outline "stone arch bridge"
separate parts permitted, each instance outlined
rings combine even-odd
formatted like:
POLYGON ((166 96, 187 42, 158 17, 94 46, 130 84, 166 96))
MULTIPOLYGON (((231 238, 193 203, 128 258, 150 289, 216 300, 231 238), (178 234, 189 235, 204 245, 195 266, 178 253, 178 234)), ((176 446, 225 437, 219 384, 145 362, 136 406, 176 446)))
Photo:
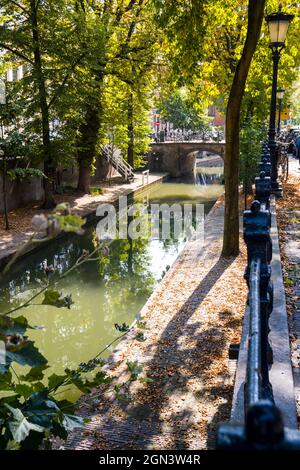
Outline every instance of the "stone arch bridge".
POLYGON ((161 143, 155 143, 151 144, 151 151, 149 157, 149 168, 153 171, 168 172, 173 177, 177 177, 193 173, 197 156, 199 152, 204 151, 219 155, 224 160, 225 148, 225 142, 163 142, 161 143))

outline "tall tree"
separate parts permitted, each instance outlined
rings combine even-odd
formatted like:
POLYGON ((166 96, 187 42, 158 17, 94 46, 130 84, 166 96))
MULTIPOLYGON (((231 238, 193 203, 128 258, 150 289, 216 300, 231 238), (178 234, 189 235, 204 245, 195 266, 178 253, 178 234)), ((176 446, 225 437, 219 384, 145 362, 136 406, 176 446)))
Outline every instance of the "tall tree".
MULTIPOLYGON (((111 74, 132 85, 136 77, 125 75, 120 66, 127 62, 137 62, 141 59, 135 55, 146 50, 153 45, 153 34, 145 34, 145 25, 150 25, 148 16, 152 14, 150 0, 104 0, 101 4, 95 3, 93 7, 93 16, 102 25, 103 33, 103 41, 102 46, 95 55, 95 60, 90 65, 90 74, 94 81, 94 86, 84 105, 84 119, 79 130, 78 147, 77 154, 79 169, 78 191, 85 193, 89 192, 92 165, 97 156, 99 136, 104 112, 102 105, 103 92, 105 85, 105 77, 111 74)), ((83 5, 88 2, 79 2, 83 5)))
POLYGON ((224 224, 223 245, 222 256, 234 256, 238 254, 239 250, 239 160, 240 156, 239 143, 240 121, 241 107, 247 78, 252 58, 254 54, 260 35, 262 23, 264 16, 265 0, 249 0, 248 7, 248 21, 247 34, 242 54, 236 67, 227 105, 226 118, 226 144, 224 168, 225 184, 225 211, 224 224))
POLYGON ((0 46, 5 52, 4 59, 13 67, 27 66, 27 70, 23 90, 19 89, 27 114, 24 114, 24 126, 30 125, 34 122, 37 124, 35 130, 40 137, 42 159, 44 163, 44 198, 43 207, 49 209, 55 206, 53 194, 53 181, 57 160, 53 151, 51 135, 51 111, 58 99, 65 90, 68 81, 82 58, 82 51, 77 51, 75 42, 71 40, 73 34, 69 23, 70 9, 67 0, 46 0, 42 2, 37 0, 25 0, 18 2, 12 2, 8 0, 3 0, 0 13, 2 25, 0 29, 0 46), (71 62, 68 56, 72 57, 71 62))

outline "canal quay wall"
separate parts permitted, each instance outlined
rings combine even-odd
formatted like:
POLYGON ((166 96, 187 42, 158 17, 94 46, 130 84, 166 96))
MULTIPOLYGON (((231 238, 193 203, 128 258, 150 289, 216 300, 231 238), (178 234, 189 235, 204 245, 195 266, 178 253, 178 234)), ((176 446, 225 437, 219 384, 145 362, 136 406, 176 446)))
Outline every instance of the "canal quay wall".
MULTIPOLYGON (((168 177, 168 173, 149 173, 148 183, 142 183, 142 174, 136 173, 134 181, 130 183, 109 184, 103 185, 104 193, 96 196, 86 195, 82 196, 68 195, 56 196, 57 202, 69 202, 73 214, 76 214, 86 219, 86 224, 92 223, 96 218, 96 211, 99 204, 104 203, 108 203, 117 204, 119 196, 124 196, 133 197, 134 195, 141 194, 146 191, 154 185, 159 184, 168 177)), ((33 234, 29 219, 28 224, 28 228, 21 232, 15 232, 12 228, 9 232, 4 232, 0 240, 0 273, 5 266, 20 247, 26 243, 33 234)), ((55 239, 67 236, 79 236, 66 233, 61 233, 56 237, 39 245, 35 245, 29 246, 27 250, 22 254, 22 258, 34 252, 44 248, 47 245, 53 243, 55 239)), ((37 210, 30 210, 31 214, 31 218, 36 214, 48 213, 47 211, 35 209, 37 210)))

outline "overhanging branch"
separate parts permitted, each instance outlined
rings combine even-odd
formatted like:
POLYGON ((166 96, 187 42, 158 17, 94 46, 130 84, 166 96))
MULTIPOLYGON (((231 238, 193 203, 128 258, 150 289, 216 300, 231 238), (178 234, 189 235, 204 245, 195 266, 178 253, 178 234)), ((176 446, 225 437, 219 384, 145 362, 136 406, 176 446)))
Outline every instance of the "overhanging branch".
POLYGON ((8 44, 2 43, 0 41, 0 47, 7 50, 8 51, 29 63, 33 65, 34 65, 34 63, 30 58, 26 56, 22 53, 17 50, 13 49, 12 47, 7 45, 8 44))

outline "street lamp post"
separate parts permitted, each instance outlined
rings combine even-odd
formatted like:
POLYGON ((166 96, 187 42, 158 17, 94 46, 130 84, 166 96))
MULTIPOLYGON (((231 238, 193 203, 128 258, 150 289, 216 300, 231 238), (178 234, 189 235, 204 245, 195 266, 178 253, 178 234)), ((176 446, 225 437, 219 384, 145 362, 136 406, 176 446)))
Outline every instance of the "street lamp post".
POLYGON ((277 179, 278 175, 277 164, 277 157, 275 137, 276 133, 276 97, 278 73, 278 66, 281 52, 285 46, 285 41, 289 25, 293 18, 293 15, 282 13, 280 4, 278 13, 270 14, 265 18, 269 28, 270 38, 269 46, 272 52, 273 68, 272 89, 270 110, 269 133, 268 145, 270 150, 270 155, 272 167, 271 176, 271 190, 273 194, 281 195, 281 191, 277 179))
POLYGON ((285 90, 282 88, 278 88, 277 91, 277 97, 279 105, 278 112, 278 119, 277 132, 279 135, 280 130, 281 118, 282 105, 282 101, 284 96, 285 90))

